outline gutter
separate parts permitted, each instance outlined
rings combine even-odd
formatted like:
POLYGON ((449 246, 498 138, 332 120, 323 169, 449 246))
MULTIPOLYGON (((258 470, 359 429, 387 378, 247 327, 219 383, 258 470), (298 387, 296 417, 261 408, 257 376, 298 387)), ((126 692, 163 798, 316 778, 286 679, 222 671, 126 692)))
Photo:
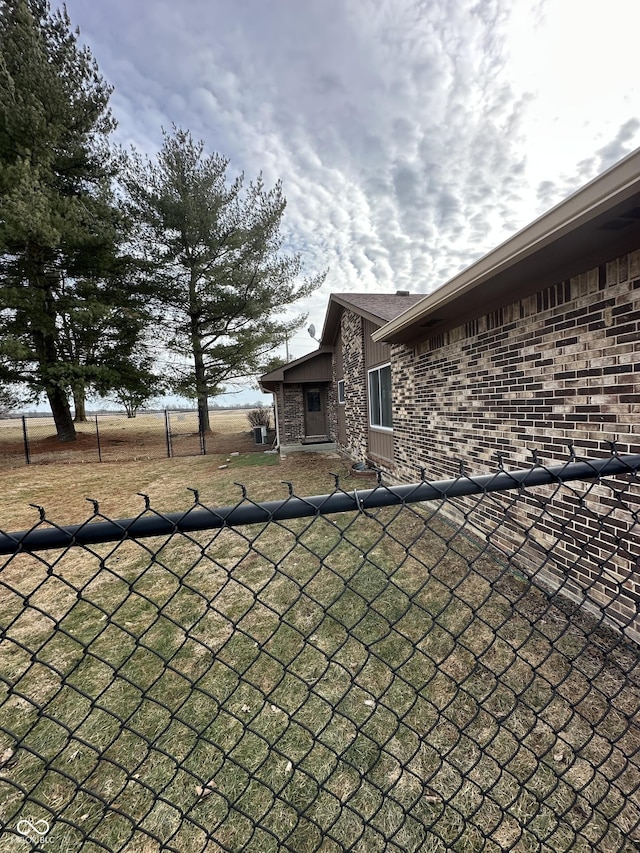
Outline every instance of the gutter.
POLYGON ((373 340, 377 342, 392 342, 395 337, 438 308, 458 298, 523 259, 556 240, 564 234, 574 230, 580 225, 637 192, 640 187, 640 148, 574 193, 433 292, 372 334, 373 340))

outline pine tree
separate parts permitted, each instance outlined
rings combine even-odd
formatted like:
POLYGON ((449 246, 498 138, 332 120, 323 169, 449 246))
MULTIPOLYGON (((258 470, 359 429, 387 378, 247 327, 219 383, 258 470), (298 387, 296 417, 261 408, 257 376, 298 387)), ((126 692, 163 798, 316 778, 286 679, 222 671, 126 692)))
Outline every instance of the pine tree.
POLYGON ((153 358, 143 349, 139 349, 129 360, 118 360, 114 362, 112 376, 102 391, 103 396, 109 396, 124 408, 128 418, 135 418, 139 409, 155 397, 165 392, 165 384, 155 371, 153 358))
POLYGON ((280 230, 286 203, 280 182, 268 191, 261 177, 245 186, 243 175, 228 183, 227 176, 228 160, 218 154, 206 155, 203 142, 194 142, 189 132, 177 129, 166 135, 156 162, 132 154, 126 180, 131 215, 138 224, 139 250, 155 268, 154 284, 160 310, 159 323, 164 324, 166 348, 178 357, 190 354, 190 363, 182 370, 177 366, 173 378, 174 391, 197 400, 200 431, 209 431, 208 399, 222 392, 224 383, 256 375, 269 354, 306 320, 304 316, 286 320, 279 316, 294 301, 310 294, 322 281, 324 276, 300 280, 302 262, 299 255, 282 253, 283 239, 280 230))
MULTIPOLYGON (((115 171, 107 140, 115 124, 108 107, 111 90, 102 78, 88 48, 81 47, 65 10, 52 12, 47 0, 2 0, 0 6, 0 356, 13 365, 13 382, 25 381, 35 394, 47 394, 60 441, 74 440, 75 433, 69 401, 70 391, 87 380, 84 364, 71 358, 64 344, 65 311, 79 282, 102 282, 117 272, 120 216, 114 204, 111 184, 115 171)), ((100 302, 99 286, 92 294, 100 302)))

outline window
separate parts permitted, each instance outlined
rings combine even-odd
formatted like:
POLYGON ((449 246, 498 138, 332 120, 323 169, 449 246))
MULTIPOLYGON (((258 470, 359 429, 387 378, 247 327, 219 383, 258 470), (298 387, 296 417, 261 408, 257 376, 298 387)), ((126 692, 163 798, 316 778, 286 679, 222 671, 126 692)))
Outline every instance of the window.
POLYGON ((322 409, 321 402, 321 398, 319 389, 313 389, 307 390, 307 412, 320 412, 322 409))
POLYGON ((391 382, 391 368, 389 364, 369 370, 369 399, 370 425, 386 429, 392 429, 392 405, 391 382))
POLYGON ((342 380, 338 380, 337 385, 338 404, 345 404, 345 384, 343 378, 342 380))

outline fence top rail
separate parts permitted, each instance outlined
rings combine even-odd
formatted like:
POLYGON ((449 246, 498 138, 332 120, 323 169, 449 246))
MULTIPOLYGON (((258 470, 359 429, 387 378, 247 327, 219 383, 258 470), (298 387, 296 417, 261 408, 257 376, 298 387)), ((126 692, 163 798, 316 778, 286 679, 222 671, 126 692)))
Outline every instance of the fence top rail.
POLYGON ((373 489, 348 491, 341 487, 336 476, 336 490, 329 494, 307 497, 297 497, 289 483, 290 495, 283 500, 258 503, 251 501, 242 486, 242 498, 236 505, 216 508, 202 506, 197 495, 193 506, 184 512, 161 513, 153 509, 146 500, 145 509, 138 516, 116 520, 108 519, 100 514, 98 504, 94 502, 94 515, 81 524, 62 526, 48 520, 41 508, 39 522, 32 529, 9 533, 0 532, 0 554, 4 555, 80 546, 213 529, 353 511, 364 511, 383 507, 455 498, 480 494, 633 473, 640 471, 640 454, 619 454, 612 450, 611 456, 601 459, 579 459, 572 454, 566 462, 553 465, 542 465, 534 455, 533 467, 506 471, 500 462, 499 471, 485 475, 469 476, 462 471, 456 478, 431 482, 425 480, 410 485, 390 486, 379 483, 373 489))

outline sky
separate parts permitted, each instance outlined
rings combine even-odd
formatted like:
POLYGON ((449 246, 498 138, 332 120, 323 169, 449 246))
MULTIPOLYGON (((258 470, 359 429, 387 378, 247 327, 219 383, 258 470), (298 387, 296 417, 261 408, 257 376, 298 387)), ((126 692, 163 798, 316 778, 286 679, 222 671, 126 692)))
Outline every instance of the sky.
MULTIPOLYGON (((119 124, 113 140, 154 157, 162 142, 162 130, 178 125, 230 160, 229 176, 243 171, 248 180, 262 173, 268 186, 281 179, 288 203, 283 226, 286 249, 301 254, 308 275, 327 269, 326 281, 312 297, 293 306, 292 312, 309 315, 304 327, 289 342, 289 358, 297 358, 316 348, 305 328, 312 322, 320 333, 330 292, 430 292, 640 145, 640 76, 637 71, 637 34, 640 30, 640 4, 635 0, 322 0, 66 0, 71 21, 91 49, 103 76, 114 88, 110 107, 119 124)), ((235 398, 244 403, 260 396, 249 390, 235 398)))

